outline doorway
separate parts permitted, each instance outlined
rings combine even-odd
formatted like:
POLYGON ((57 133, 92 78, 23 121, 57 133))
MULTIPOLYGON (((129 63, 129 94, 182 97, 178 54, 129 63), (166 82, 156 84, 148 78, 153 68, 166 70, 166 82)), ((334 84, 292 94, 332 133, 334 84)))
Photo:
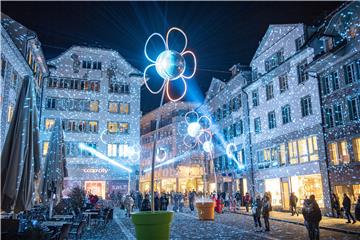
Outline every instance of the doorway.
POLYGON ((282 203, 283 210, 290 210, 289 201, 290 201, 289 199, 290 193, 289 188, 289 184, 286 180, 286 182, 282 182, 282 201, 283 205, 282 203))

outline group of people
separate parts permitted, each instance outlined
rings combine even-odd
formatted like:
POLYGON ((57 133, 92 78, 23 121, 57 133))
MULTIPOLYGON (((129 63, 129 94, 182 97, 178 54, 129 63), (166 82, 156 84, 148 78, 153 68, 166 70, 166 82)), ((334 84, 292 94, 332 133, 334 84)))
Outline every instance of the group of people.
POLYGON ((344 207, 341 207, 339 197, 334 192, 331 197, 331 201, 332 209, 333 216, 338 218, 342 217, 342 213, 343 211, 347 219, 347 223, 351 223, 351 219, 353 224, 357 221, 356 220, 360 221, 360 194, 358 197, 355 208, 355 217, 352 215, 351 210, 351 200, 347 195, 345 192, 343 196, 342 206, 344 207))

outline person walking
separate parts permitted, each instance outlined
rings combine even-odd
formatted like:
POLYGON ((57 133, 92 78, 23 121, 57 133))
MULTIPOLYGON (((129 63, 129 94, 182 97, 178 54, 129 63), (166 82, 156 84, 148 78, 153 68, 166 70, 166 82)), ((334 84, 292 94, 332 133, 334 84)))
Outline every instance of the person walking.
POLYGON ((168 200, 165 193, 162 193, 161 197, 160 198, 160 210, 162 211, 166 211, 167 209, 168 204, 168 200))
POLYGON ((297 214, 297 216, 299 215, 297 211, 297 205, 298 199, 294 192, 292 192, 290 196, 290 203, 291 215, 294 216, 294 214, 297 214))
POLYGON ((342 202, 345 213, 346 216, 348 221, 345 223, 351 223, 350 218, 351 218, 353 222, 352 221, 353 225, 356 221, 351 213, 351 201, 349 197, 348 197, 346 193, 344 193, 344 197, 343 202, 342 202))
POLYGON ((249 208, 251 201, 251 197, 249 193, 247 192, 245 195, 244 199, 245 209, 246 207, 246 212, 249 212, 249 208))
POLYGON ((360 195, 358 195, 357 202, 355 208, 355 219, 359 221, 360 221, 360 195))
POLYGON ((159 193, 157 192, 155 192, 154 202, 155 200, 154 205, 155 212, 156 211, 160 210, 160 202, 159 193))
POLYGON ((252 213, 254 221, 255 227, 255 231, 258 231, 258 227, 259 227, 259 231, 263 230, 262 229, 261 219, 262 203, 260 197, 261 196, 257 196, 255 200, 252 205, 252 213))
POLYGON ((341 214, 340 202, 338 197, 334 192, 331 197, 331 201, 332 211, 333 216, 335 217, 335 213, 333 212, 336 212, 336 217, 339 218, 340 218, 341 214))
POLYGON ((302 209, 302 213, 304 218, 304 224, 306 227, 308 231, 309 237, 310 240, 319 240, 320 237, 319 224, 322 218, 321 211, 315 199, 315 195, 310 195, 309 199, 304 199, 304 204, 302 209))
POLYGON ((141 204, 141 208, 140 211, 151 211, 151 206, 149 198, 149 194, 146 194, 144 199, 143 200, 141 204))
POLYGON ((131 216, 131 212, 134 204, 134 201, 132 197, 130 196, 132 195, 126 195, 124 203, 124 206, 126 210, 126 216, 130 217, 131 216))
POLYGON ((194 205, 196 194, 195 190, 193 189, 194 190, 190 192, 189 197, 189 206, 191 211, 194 211, 194 205))
POLYGON ((265 196, 263 201, 262 212, 262 213, 264 220, 265 227, 265 231, 270 231, 269 215, 270 215, 271 208, 271 204, 268 196, 265 196))

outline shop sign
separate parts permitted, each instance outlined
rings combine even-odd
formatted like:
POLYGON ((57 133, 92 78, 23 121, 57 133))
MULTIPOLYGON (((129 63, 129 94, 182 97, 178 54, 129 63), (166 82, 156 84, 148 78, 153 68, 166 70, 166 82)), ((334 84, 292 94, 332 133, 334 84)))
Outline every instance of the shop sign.
POLYGON ((100 173, 104 174, 108 173, 109 169, 105 168, 84 168, 81 170, 85 173, 100 173))
POLYGON ((230 177, 223 177, 223 182, 232 182, 232 178, 230 177))

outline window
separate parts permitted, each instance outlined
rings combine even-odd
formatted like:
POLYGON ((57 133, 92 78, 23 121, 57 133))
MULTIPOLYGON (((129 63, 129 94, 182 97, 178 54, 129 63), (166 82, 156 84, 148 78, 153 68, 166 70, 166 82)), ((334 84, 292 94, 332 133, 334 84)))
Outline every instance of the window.
POLYGON ((280 166, 282 166, 286 164, 286 151, 285 144, 280 144, 279 149, 279 160, 280 166))
POLYGON ((306 60, 302 62, 297 66, 298 78, 298 82, 299 84, 304 82, 308 80, 308 74, 305 70, 306 64, 307 66, 307 62, 306 60))
POLYGON ((307 95, 309 96, 304 96, 306 97, 301 98, 301 107, 302 117, 305 117, 311 115, 312 113, 311 96, 307 95))
POLYGON ((45 120, 45 130, 49 131, 50 130, 52 129, 55 123, 55 119, 51 119, 47 118, 45 120))
POLYGON ((254 120, 254 127, 255 133, 260 133, 261 131, 261 122, 260 117, 256 118, 254 120))
POLYGON ((327 76, 322 77, 322 91, 323 95, 326 95, 330 93, 331 92, 330 87, 330 75, 325 75, 327 76))
POLYGON ((268 113, 268 121, 269 129, 270 129, 276 128, 276 120, 275 111, 272 111, 268 113))
POLYGON ((130 88, 129 84, 125 83, 121 83, 113 82, 109 84, 109 93, 127 94, 131 93, 130 92, 130 88))
POLYGON ((325 120, 326 126, 327 128, 331 128, 334 127, 334 123, 332 109, 330 108, 325 108, 325 120))
POLYGON ((113 113, 117 113, 118 111, 118 103, 114 102, 109 102, 109 112, 113 113))
POLYGON ((128 114, 130 113, 129 109, 130 107, 129 103, 120 103, 120 114, 128 114))
POLYGON ((357 160, 359 163, 360 159, 360 137, 352 139, 352 145, 354 154, 354 158, 356 162, 357 160))
POLYGON ((117 144, 107 144, 108 152, 107 156, 108 155, 110 157, 116 157, 117 155, 117 144))
POLYGON ((252 92, 252 97, 253 107, 255 107, 259 105, 259 98, 258 89, 257 89, 253 91, 252 92))
POLYGON ((6 64, 7 63, 4 57, 2 55, 1 57, 1 75, 4 79, 5 76, 6 64))
POLYGON ((283 124, 286 124, 292 121, 291 118, 291 114, 290 105, 288 104, 286 105, 281 108, 282 110, 282 118, 283 124))
POLYGON ((223 111, 223 118, 226 118, 227 114, 227 104, 223 104, 223 109, 222 107, 223 111))
POLYGON ((279 79, 280 93, 286 92, 284 91, 288 90, 289 86, 288 88, 288 81, 287 74, 286 74, 279 76, 279 79))
POLYGON ((108 122, 107 125, 107 129, 109 133, 117 133, 118 131, 118 123, 116 122, 108 122))
POLYGON ((89 132, 93 133, 97 133, 98 131, 98 122, 96 121, 89 121, 88 126, 89 124, 89 132))
POLYGON ((296 39, 295 38, 296 51, 299 51, 300 49, 303 45, 305 40, 304 39, 304 35, 302 35, 302 36, 296 39))
POLYGON ((267 72, 270 71, 281 64, 283 61, 284 63, 284 51, 282 48, 281 50, 275 53, 267 59, 265 61, 265 69, 267 72))
POLYGON ((343 118, 342 113, 341 104, 337 103, 339 104, 334 104, 333 106, 334 112, 335 126, 338 126, 343 124, 343 118))
POLYGON ((98 112, 99 110, 99 103, 96 99, 95 101, 90 101, 90 111, 93 112, 98 112))
POLYGON ((355 62, 354 62, 352 63, 351 63, 347 65, 346 64, 344 68, 345 74, 345 83, 348 84, 349 84, 355 81, 355 62))
POLYGON ((236 123, 235 126, 235 136, 241 136, 239 135, 243 134, 243 124, 242 120, 238 120, 240 121, 236 123))
POLYGON ((333 91, 334 91, 340 88, 339 79, 338 72, 336 71, 337 72, 333 72, 331 73, 332 85, 333 91))
POLYGON ((292 141, 288 143, 289 159, 289 163, 292 164, 297 164, 298 162, 298 158, 297 145, 297 141, 292 141))
POLYGON ((119 144, 118 147, 118 153, 120 158, 128 158, 129 156, 129 146, 126 144, 119 144))
POLYGON ((48 152, 49 142, 48 141, 44 141, 43 144, 43 152, 42 150, 43 156, 46 156, 48 152))
POLYGON ((11 122, 13 116, 14 110, 14 106, 10 104, 8 107, 7 118, 7 122, 11 122))
POLYGON ((97 70, 101 70, 101 62, 93 62, 93 69, 97 70))
POLYGON ((300 162, 301 163, 307 162, 308 160, 308 152, 307 143, 306 139, 302 139, 298 140, 298 151, 300 162))
POLYGON ((330 155, 330 160, 332 164, 337 165, 342 164, 346 164, 350 162, 350 159, 348 150, 348 146, 346 141, 338 141, 340 142, 336 142, 328 144, 329 153, 330 155))
POLYGON ((274 98, 273 83, 274 82, 271 82, 267 84, 266 87, 266 99, 269 100, 273 98, 274 98))
POLYGON ((316 136, 312 136, 307 138, 308 144, 309 153, 310 157, 310 161, 315 161, 319 159, 318 155, 318 151, 317 138, 316 136))
POLYGON ((83 60, 82 63, 82 68, 91 69, 92 62, 91 61, 87 61, 83 60))
POLYGON ((360 106, 360 96, 356 96, 358 97, 353 97, 348 99, 348 103, 349 115, 351 121, 355 120, 359 120, 360 106))
POLYGON ((119 123, 119 132, 121 133, 125 133, 127 134, 129 130, 129 124, 124 122, 120 122, 122 123, 119 123))

